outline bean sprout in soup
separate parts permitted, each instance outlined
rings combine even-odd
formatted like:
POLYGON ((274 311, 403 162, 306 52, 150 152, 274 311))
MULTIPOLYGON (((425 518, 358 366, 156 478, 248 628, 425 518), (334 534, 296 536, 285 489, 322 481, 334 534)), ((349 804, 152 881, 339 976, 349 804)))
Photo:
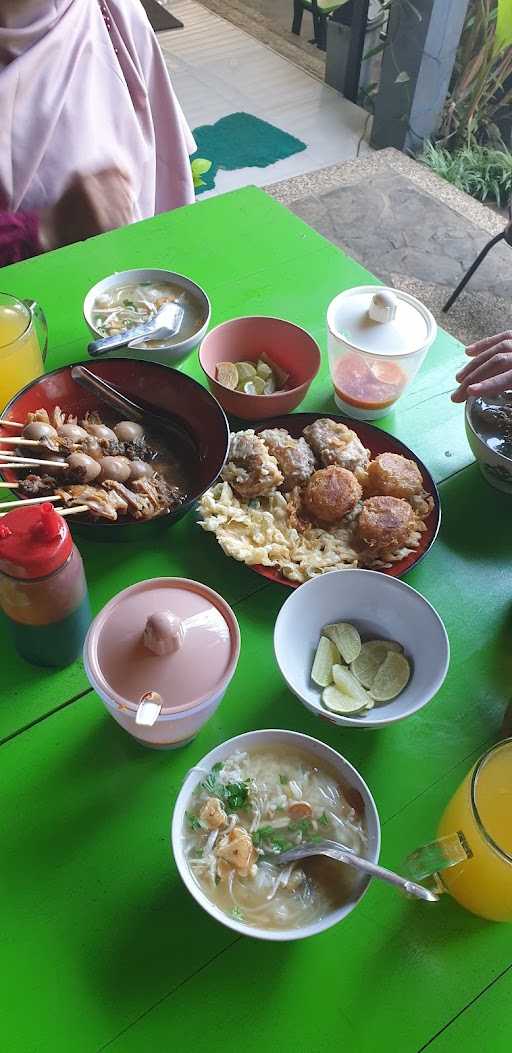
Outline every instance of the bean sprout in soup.
POLYGON ((334 839, 364 855, 367 842, 363 800, 352 788, 344 786, 326 766, 316 767, 316 759, 295 750, 276 749, 250 752, 236 752, 207 772, 193 794, 184 821, 184 849, 188 864, 197 883, 209 899, 229 916, 256 928, 288 930, 314 923, 341 906, 352 896, 360 880, 353 869, 321 856, 279 867, 272 862, 272 855, 312 840, 334 839))
POLYGON ((184 318, 178 334, 163 341, 146 341, 149 347, 167 347, 187 339, 199 331, 205 320, 204 310, 195 296, 181 286, 168 282, 157 283, 131 283, 117 286, 97 296, 92 309, 91 316, 92 324, 101 336, 105 337, 120 333, 150 320, 164 304, 176 302, 184 308, 184 318))

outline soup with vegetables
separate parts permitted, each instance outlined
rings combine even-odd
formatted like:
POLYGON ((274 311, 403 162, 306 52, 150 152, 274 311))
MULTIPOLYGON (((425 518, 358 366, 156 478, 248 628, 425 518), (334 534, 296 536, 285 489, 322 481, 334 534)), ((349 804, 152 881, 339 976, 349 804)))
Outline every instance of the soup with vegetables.
POLYGON ((316 760, 297 750, 277 749, 249 752, 236 752, 207 772, 192 795, 186 815, 183 835, 185 856, 196 881, 208 898, 228 915, 255 928, 284 929, 298 928, 313 923, 344 904, 353 894, 359 881, 356 871, 325 857, 320 856, 282 866, 273 862, 272 856, 307 842, 326 839, 336 840, 364 856, 367 842, 363 800, 352 787, 342 785, 337 777, 325 767, 316 767, 316 760))
POLYGON ((151 283, 130 283, 115 287, 97 296, 92 309, 91 316, 92 324, 102 337, 106 337, 120 333, 149 321, 163 307, 168 303, 177 303, 184 308, 183 322, 177 334, 162 341, 146 341, 145 344, 152 347, 168 347, 188 339, 201 329, 206 319, 201 305, 193 294, 178 284, 163 282, 151 283))

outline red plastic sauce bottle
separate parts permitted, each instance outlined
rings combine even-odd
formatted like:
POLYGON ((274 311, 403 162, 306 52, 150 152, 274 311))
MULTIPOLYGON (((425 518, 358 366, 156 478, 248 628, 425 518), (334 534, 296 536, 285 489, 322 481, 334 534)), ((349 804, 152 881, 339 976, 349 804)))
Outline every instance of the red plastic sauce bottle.
POLYGON ((71 537, 66 521, 49 502, 44 504, 17 508, 0 519, 0 605, 6 617, 16 650, 27 661, 41 666, 62 667, 74 661, 80 654, 91 617, 85 576, 81 557, 71 537))

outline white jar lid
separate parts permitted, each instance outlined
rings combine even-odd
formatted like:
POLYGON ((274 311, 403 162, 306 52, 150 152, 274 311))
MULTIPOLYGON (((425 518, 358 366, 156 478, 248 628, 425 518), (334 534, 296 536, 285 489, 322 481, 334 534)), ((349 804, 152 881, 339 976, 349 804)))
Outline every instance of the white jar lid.
POLYGON ((352 288, 338 295, 329 306, 327 314, 328 327, 333 336, 353 348, 367 353, 390 357, 412 355, 429 347, 437 334, 437 325, 430 311, 419 301, 408 294, 395 289, 372 285, 352 288))

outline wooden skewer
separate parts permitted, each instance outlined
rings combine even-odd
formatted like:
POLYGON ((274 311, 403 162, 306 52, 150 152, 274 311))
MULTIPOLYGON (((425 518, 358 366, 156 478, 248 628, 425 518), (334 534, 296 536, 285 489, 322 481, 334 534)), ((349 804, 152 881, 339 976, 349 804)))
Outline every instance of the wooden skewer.
POLYGON ((67 516, 81 513, 89 511, 89 506, 85 505, 80 505, 62 509, 58 509, 60 515, 67 516))
MULTIPOLYGON (((21 456, 11 455, 8 451, 4 451, 4 455, 7 460, 0 465, 0 467, 19 467, 49 465, 53 467, 68 467, 67 462, 63 460, 55 461, 48 459, 40 459, 21 456), (6 463, 8 459, 9 464, 6 463)), ((2 456, 2 452, 0 449, 0 457, 2 456)))
POLYGON ((36 498, 16 500, 8 502, 4 502, 0 503, 0 509, 1 511, 18 507, 33 505, 46 502, 59 501, 63 499, 60 496, 54 495, 42 496, 36 498))
POLYGON ((16 437, 12 436, 6 437, 0 436, 0 442, 4 444, 8 444, 16 446, 33 446, 51 448, 45 444, 44 439, 40 440, 35 440, 22 437, 16 437))
POLYGON ((18 487, 21 485, 20 482, 10 482, 0 481, 0 488, 4 488, 13 489, 18 487))
MULTIPOLYGON (((73 506, 68 508, 60 509, 62 508, 57 509, 60 515, 65 516, 73 515, 89 511, 89 507, 85 505, 81 505, 77 506, 73 506)), ((8 512, 0 512, 0 518, 1 518, 9 514, 8 512)), ((28 504, 30 502, 24 501, 19 504, 28 504)), ((43 500, 50 500, 50 498, 46 498, 43 500)))
POLYGON ((22 430, 25 426, 24 424, 5 419, 0 419, 0 425, 6 427, 21 428, 22 430))

